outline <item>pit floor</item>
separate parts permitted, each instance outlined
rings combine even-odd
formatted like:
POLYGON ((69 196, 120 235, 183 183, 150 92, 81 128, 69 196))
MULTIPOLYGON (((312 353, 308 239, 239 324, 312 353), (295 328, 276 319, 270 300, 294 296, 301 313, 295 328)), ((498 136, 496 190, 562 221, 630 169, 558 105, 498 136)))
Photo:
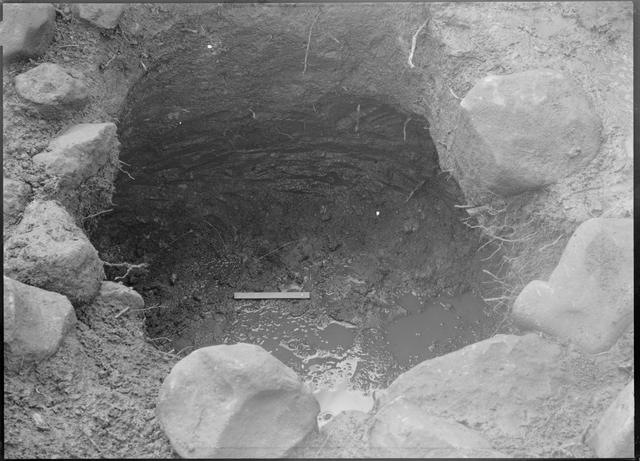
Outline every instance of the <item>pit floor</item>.
POLYGON ((352 197, 302 196, 284 204, 282 213, 274 213, 275 206, 251 226, 225 226, 218 220, 181 218, 182 228, 170 223, 164 228, 159 225, 147 232, 128 230, 128 235, 146 235, 135 243, 153 256, 150 273, 132 283, 144 295, 148 309, 145 313, 148 338, 157 348, 183 356, 196 349, 217 344, 252 343, 263 347, 300 375, 321 402, 320 424, 344 409, 369 410, 375 393, 387 387, 398 375, 422 361, 453 351, 494 334, 497 316, 477 296, 484 252, 478 252, 479 238, 459 221, 465 214, 452 206, 452 196, 436 189, 423 188, 408 199, 407 191, 392 191, 369 200, 356 200, 352 197), (310 291, 310 300, 233 300, 234 291, 310 291))

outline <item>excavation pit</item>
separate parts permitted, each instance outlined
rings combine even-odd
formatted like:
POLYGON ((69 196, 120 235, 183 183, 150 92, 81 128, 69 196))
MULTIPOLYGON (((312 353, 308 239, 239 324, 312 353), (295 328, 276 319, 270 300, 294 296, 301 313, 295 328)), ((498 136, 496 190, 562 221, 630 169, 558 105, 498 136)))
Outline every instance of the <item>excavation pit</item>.
MULTIPOLYGON (((301 70, 302 56, 295 37, 279 29, 245 27, 242 33, 223 21, 217 24, 215 41, 210 34, 186 35, 180 23, 165 34, 181 46, 169 46, 158 62, 131 88, 120 117, 121 167, 113 199, 114 211, 102 217, 92 239, 104 261, 149 263, 148 273, 132 272, 124 279, 145 297, 147 339, 160 349, 183 356, 202 346, 243 342, 259 344, 301 375, 322 396, 324 417, 351 402, 352 408, 367 409, 373 390, 385 388, 396 376, 418 363, 488 337, 496 331, 496 317, 480 298, 488 249, 477 231, 464 225, 466 200, 452 175, 442 170, 425 115, 410 109, 401 82, 394 83, 383 68, 378 87, 390 86, 388 93, 345 84, 365 71, 356 67, 355 56, 339 54, 332 39, 318 44, 320 57, 301 70), (234 291, 310 291, 310 300, 233 300, 234 291), (355 388, 363 398, 343 398, 355 388)), ((124 271, 109 268, 108 278, 122 277, 124 271)), ((340 40, 338 28, 329 34, 340 40)))

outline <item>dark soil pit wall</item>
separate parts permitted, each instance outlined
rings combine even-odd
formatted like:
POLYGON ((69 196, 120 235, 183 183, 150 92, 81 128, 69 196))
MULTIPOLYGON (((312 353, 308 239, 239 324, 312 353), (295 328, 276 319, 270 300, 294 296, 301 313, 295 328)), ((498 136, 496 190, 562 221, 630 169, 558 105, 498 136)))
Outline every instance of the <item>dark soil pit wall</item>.
MULTIPOLYGON (((361 390, 383 388, 402 371, 424 360, 459 348, 493 334, 497 323, 478 295, 485 255, 479 235, 461 223, 466 213, 453 205, 466 203, 454 179, 440 169, 426 119, 404 110, 391 96, 352 91, 341 85, 333 61, 315 62, 309 76, 300 70, 301 56, 294 38, 280 31, 227 31, 234 39, 226 39, 222 25, 216 38, 185 32, 180 24, 167 34, 179 34, 181 48, 169 50, 130 92, 120 123, 122 173, 116 183, 113 213, 104 216, 92 238, 104 261, 149 263, 149 272, 132 271, 125 280, 143 294, 147 302, 146 325, 149 340, 158 348, 183 356, 197 348, 222 343, 250 342, 262 345, 319 389, 347 382, 361 390), (233 301, 233 292, 302 290, 312 292, 309 301, 233 301)), ((121 277, 124 271, 113 269, 110 278, 121 277)))

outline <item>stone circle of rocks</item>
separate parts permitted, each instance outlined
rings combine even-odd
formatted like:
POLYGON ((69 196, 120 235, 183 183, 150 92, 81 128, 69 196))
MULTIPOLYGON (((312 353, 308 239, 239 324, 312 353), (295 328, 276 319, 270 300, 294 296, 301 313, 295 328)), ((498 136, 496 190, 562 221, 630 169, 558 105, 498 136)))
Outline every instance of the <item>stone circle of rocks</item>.
MULTIPOLYGON (((24 364, 42 361, 56 352, 66 335, 71 332, 76 321, 74 308, 92 302, 98 295, 139 309, 145 306, 141 296, 134 291, 112 282, 104 282, 103 263, 84 233, 76 224, 76 220, 59 201, 40 198, 30 202, 33 191, 31 185, 5 176, 3 180, 4 280, 4 323, 5 367, 19 370, 24 364)), ((46 150, 34 156, 33 162, 44 167, 46 173, 58 180, 57 190, 61 201, 67 196, 74 194, 79 186, 117 159, 119 144, 114 123, 86 123, 73 126, 52 141, 46 150)), ((81 75, 52 63, 43 63, 17 76, 14 84, 18 95, 47 117, 59 117, 81 108, 88 103, 88 89, 81 75)), ((0 26, 0 41, 3 45, 3 60, 6 64, 19 59, 39 57, 46 52, 55 32, 55 8, 50 4, 8 4, 3 5, 3 20, 0 26)), ((115 28, 126 6, 121 4, 74 5, 74 12, 82 19, 102 28, 115 28)))

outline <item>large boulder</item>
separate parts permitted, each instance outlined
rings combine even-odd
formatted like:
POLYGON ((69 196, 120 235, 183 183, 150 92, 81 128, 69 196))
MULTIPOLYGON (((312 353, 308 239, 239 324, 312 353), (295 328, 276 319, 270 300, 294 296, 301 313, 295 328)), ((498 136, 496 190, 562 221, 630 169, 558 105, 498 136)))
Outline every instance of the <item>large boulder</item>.
POLYGON ((608 350, 633 321, 633 289, 634 285, 633 268, 633 219, 592 218, 582 223, 574 232, 548 282, 534 280, 525 287, 515 301, 512 313, 514 321, 523 328, 536 329, 572 341, 588 352, 596 353, 608 350))
POLYGON ((22 221, 17 225, 14 234, 7 239, 4 245, 5 256, 4 261, 5 274, 22 282, 65 295, 74 305, 91 302, 98 293, 104 276, 103 264, 97 252, 81 229, 76 226, 72 217, 60 205, 52 201, 34 201, 26 207, 22 221))
POLYGON ((593 448, 597 456, 601 458, 633 458, 634 454, 634 381, 632 380, 620 393, 604 414, 598 425, 588 439, 587 444, 593 448))
POLYGON ((81 19, 86 21, 100 28, 107 29, 112 29, 116 27, 118 23, 126 5, 118 3, 82 3, 78 4, 72 4, 72 12, 81 19))
POLYGON ((28 4, 5 3, 2 5, 3 11, 3 19, 0 25, 0 42, 3 48, 3 61, 8 62, 25 57, 36 57, 44 54, 54 36, 55 28, 55 9, 50 3, 34 3, 28 4))
POLYGON ((4 353, 5 367, 16 369, 26 363, 41 361, 55 353, 61 344, 65 336, 71 329, 76 321, 75 313, 72 305, 65 296, 21 283, 5 276, 4 281, 3 309, 4 327, 4 353))
POLYGON ((494 450, 487 440, 477 432, 459 423, 435 416, 430 415, 404 398, 400 397, 393 400, 379 410, 369 431, 369 446, 373 457, 443 458, 462 457, 504 457, 506 456, 494 450))
POLYGON ((3 177, 3 228, 6 237, 8 227, 18 222, 28 202, 32 190, 30 186, 24 182, 3 177))
POLYGON ((112 160, 117 153, 119 146, 116 130, 116 125, 112 123, 83 123, 71 127, 58 137, 52 140, 45 151, 34 156, 33 159, 34 163, 44 166, 47 172, 60 178, 60 187, 65 188, 73 188, 78 186, 86 180, 97 173, 99 169, 112 160))
POLYGON ((319 404, 294 372, 259 346, 248 344, 210 346, 196 350, 176 364, 165 380, 160 390, 157 408, 157 416, 175 451, 182 457, 208 458, 217 457, 241 457, 250 458, 281 457, 317 428, 316 418, 319 412, 319 404))
POLYGON ((548 428, 537 424, 553 415, 566 400, 573 402, 574 396, 584 396, 584 391, 579 386, 574 376, 566 371, 564 361, 566 353, 563 347, 531 333, 523 336, 509 335, 497 335, 448 354, 425 361, 399 376, 377 400, 380 409, 397 398, 403 398, 415 405, 424 413, 462 424, 481 433, 495 449, 511 456, 517 456, 530 453, 537 441, 545 437, 555 444, 554 436, 538 432, 548 428), (508 445, 508 440, 520 439, 522 426, 528 427, 530 437, 526 441, 520 440, 518 450, 508 445))
POLYGON ((477 189, 507 196, 549 185, 582 168, 597 154, 601 141, 601 122, 585 95, 562 73, 547 69, 537 69, 503 76, 490 75, 478 82, 461 101, 459 122, 456 128, 452 152, 465 180, 469 182, 477 189))
POLYGON ((67 110, 80 108, 86 104, 89 96, 87 87, 81 79, 75 77, 68 71, 56 64, 50 63, 43 63, 28 71, 18 75, 15 79, 15 85, 17 93, 36 107, 43 116, 56 117, 64 114, 67 110))

